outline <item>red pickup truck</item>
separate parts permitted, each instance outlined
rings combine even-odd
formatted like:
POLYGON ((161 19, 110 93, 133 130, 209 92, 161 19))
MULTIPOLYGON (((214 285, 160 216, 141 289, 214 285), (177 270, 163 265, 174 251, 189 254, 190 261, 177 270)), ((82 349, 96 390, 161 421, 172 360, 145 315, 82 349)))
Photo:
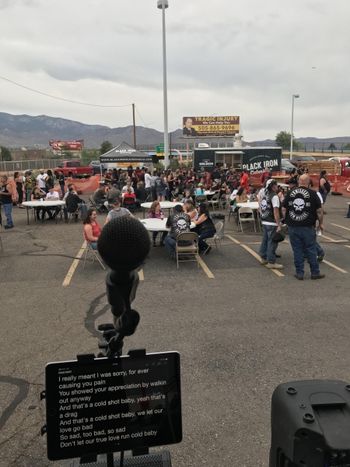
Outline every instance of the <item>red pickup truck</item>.
POLYGON ((80 160, 65 160, 58 164, 57 168, 53 169, 56 171, 62 171, 65 177, 81 178, 85 178, 89 177, 93 175, 93 169, 89 166, 81 166, 80 160))

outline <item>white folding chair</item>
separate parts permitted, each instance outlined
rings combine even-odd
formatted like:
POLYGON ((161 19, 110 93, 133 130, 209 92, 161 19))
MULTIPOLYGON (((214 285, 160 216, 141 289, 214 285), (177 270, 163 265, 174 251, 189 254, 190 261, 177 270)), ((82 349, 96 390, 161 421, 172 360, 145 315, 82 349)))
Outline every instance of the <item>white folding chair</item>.
MULTIPOLYGON (((210 246, 216 245, 215 246, 217 249, 219 245, 220 246, 221 246, 221 242, 224 236, 224 222, 222 221, 217 221, 215 224, 216 232, 213 237, 212 237, 205 239, 206 243, 210 246)), ((205 250, 204 254, 205 254, 207 250, 205 250)))
POLYGON ((219 199, 220 195, 219 193, 215 193, 210 200, 208 200, 209 207, 210 206, 212 206, 213 210, 215 207, 219 207, 219 199))
POLYGON ((94 263, 96 259, 104 271, 106 269, 99 255, 97 250, 93 249, 90 243, 91 242, 86 242, 86 245, 84 253, 84 258, 83 269, 85 269, 85 267, 86 261, 88 256, 92 257, 92 262, 94 263))
POLYGON ((254 226, 254 230, 256 233, 256 225, 255 221, 254 212, 250 207, 240 207, 238 213, 238 220, 242 233, 243 231, 243 223, 249 223, 253 222, 254 226), (241 215, 245 214, 244 215, 244 216, 241 215))

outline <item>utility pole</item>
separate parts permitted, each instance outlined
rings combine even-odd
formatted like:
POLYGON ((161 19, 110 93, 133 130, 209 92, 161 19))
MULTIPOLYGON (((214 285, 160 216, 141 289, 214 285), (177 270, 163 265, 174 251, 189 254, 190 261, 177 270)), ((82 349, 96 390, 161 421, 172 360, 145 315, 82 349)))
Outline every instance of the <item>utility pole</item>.
POLYGON ((133 145, 136 150, 136 132, 135 115, 135 105, 133 102, 132 106, 133 120, 133 145))
POLYGON ((168 120, 168 111, 167 88, 167 71, 166 48, 166 32, 165 11, 168 7, 168 0, 157 0, 157 8, 162 10, 162 28, 163 62, 163 96, 164 118, 164 165, 166 170, 169 165, 169 159, 168 120))

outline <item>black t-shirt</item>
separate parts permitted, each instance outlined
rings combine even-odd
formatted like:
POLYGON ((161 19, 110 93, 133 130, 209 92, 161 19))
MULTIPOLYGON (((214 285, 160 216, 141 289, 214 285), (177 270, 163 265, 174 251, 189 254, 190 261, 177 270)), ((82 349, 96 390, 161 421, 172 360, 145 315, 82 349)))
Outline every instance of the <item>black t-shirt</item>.
POLYGON ((316 192, 315 191, 305 187, 296 187, 288 192, 284 200, 283 205, 286 209, 286 225, 296 227, 314 226, 317 219, 317 211, 321 206, 321 202, 316 192))
POLYGON ((67 196, 66 201, 67 212, 73 213, 78 210, 79 204, 83 202, 77 194, 73 193, 69 193, 67 196))
POLYGON ((190 227, 191 223, 190 218, 187 214, 183 212, 178 212, 180 213, 176 213, 168 218, 167 223, 167 227, 170 227, 170 231, 169 235, 175 239, 180 233, 189 232, 190 232, 190 227))

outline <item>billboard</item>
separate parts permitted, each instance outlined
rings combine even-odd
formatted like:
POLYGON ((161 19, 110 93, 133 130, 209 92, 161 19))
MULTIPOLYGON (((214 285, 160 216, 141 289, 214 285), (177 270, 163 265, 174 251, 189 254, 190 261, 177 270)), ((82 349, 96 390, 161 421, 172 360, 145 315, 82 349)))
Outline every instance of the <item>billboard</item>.
POLYGON ((63 150, 80 151, 83 149, 84 145, 84 140, 65 141, 59 140, 50 140, 49 143, 50 147, 54 150, 63 150))
POLYGON ((208 117, 183 117, 183 136, 189 137, 226 136, 233 136, 239 132, 240 128, 240 116, 210 116, 208 117))

